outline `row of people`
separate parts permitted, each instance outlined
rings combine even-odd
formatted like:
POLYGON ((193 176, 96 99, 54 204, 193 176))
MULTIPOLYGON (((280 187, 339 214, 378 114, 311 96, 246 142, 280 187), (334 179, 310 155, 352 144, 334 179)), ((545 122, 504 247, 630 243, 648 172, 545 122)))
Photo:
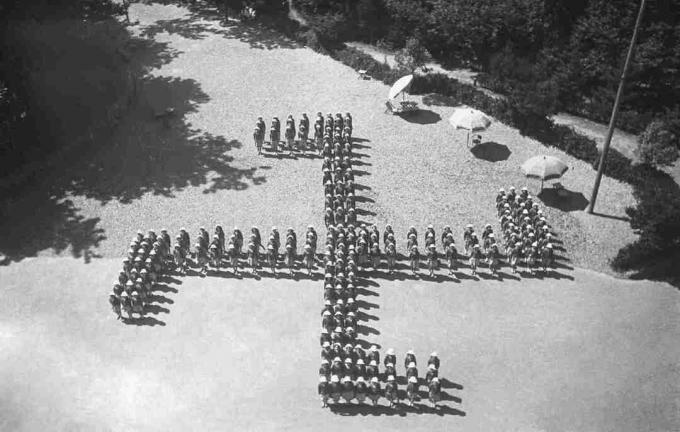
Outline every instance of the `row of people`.
MULTIPOLYGON (((463 233, 465 255, 468 259, 472 274, 476 276, 478 265, 484 262, 488 264, 490 272, 495 275, 502 264, 501 260, 505 258, 515 274, 520 257, 527 265, 532 274, 540 266, 545 271, 554 262, 552 237, 545 219, 542 215, 533 226, 529 221, 518 226, 503 220, 505 247, 503 253, 497 242, 492 226, 488 224, 484 227, 480 238, 472 225, 468 223, 463 233)), ((372 267, 375 271, 381 266, 382 260, 386 259, 388 272, 393 274, 398 254, 394 231, 390 224, 386 225, 383 235, 384 253, 381 249, 380 234, 376 226, 363 224, 356 228, 354 224, 346 225, 341 221, 337 225, 329 224, 325 259, 326 263, 334 264, 335 257, 333 253, 336 245, 330 244, 336 237, 340 239, 343 258, 347 256, 356 257, 357 268, 372 267)), ((441 234, 441 249, 437 245, 437 237, 433 225, 429 225, 425 231, 424 252, 420 253, 417 229, 411 225, 406 236, 406 254, 413 274, 418 274, 421 260, 425 259, 430 276, 434 276, 435 272, 442 264, 441 259, 445 259, 449 274, 455 279, 462 257, 460 253, 450 226, 445 226, 441 234)), ((333 215, 333 204, 326 211, 333 215)))
MULTIPOLYGON (((346 113, 344 117, 339 112, 334 117, 330 112, 325 117, 318 111, 314 124, 310 130, 310 121, 306 113, 302 113, 297 129, 292 114, 287 117, 282 140, 281 129, 281 123, 277 116, 273 117, 269 131, 270 151, 278 152, 280 144, 292 154, 295 150, 307 151, 316 151, 320 154, 330 153, 335 142, 350 142, 353 129, 351 113, 346 113)), ((262 117, 258 117, 253 133, 254 142, 259 155, 261 154, 266 138, 266 125, 262 117)))
MULTIPOLYGON (((384 370, 380 373, 380 356, 375 345, 366 355, 359 344, 349 353, 345 353, 344 360, 339 353, 331 360, 327 359, 324 349, 322 349, 322 364, 319 371, 319 379, 318 392, 322 402, 322 407, 327 407, 329 398, 336 404, 342 399, 350 404, 355 398, 360 405, 368 398, 376 405, 381 397, 387 398, 390 407, 394 407, 399 401, 399 388, 397 380, 396 357, 392 348, 388 350, 384 359, 384 370), (381 384, 385 384, 384 391, 381 384)), ((425 384, 428 388, 429 399, 435 409, 441 398, 441 383, 439 377, 439 371, 440 361, 437 353, 432 353, 428 359, 427 372, 423 380, 419 376, 416 358, 413 351, 408 351, 404 360, 405 376, 407 384, 406 391, 408 402, 411 407, 418 396, 420 385, 425 384)))
MULTIPOLYGON (((221 226, 217 226, 211 240, 207 231, 202 226, 199 230, 196 242, 192 250, 188 232, 183 227, 177 237, 171 259, 174 265, 181 274, 186 274, 187 269, 190 264, 196 265, 200 270, 201 274, 207 274, 209 267, 219 270, 224 264, 231 268, 236 276, 240 273, 240 268, 245 265, 241 260, 245 256, 253 274, 257 275, 260 268, 266 266, 271 269, 272 273, 276 275, 281 259, 292 277, 294 273, 298 256, 297 236, 294 229, 290 228, 286 231, 283 246, 281 242, 281 235, 276 227, 272 227, 266 246, 263 243, 261 233, 257 227, 252 227, 248 241, 244 248, 244 235, 240 229, 234 228, 228 239, 221 226)), ((317 235, 314 227, 309 225, 305 234, 305 242, 302 248, 302 260, 310 274, 315 262, 317 242, 317 235)))

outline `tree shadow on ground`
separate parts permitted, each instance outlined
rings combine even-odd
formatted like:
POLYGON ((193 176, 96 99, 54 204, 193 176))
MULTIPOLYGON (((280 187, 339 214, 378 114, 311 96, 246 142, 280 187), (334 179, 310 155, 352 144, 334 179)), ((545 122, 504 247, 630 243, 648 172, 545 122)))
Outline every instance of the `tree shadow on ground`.
POLYGON ((505 145, 494 142, 485 142, 476 145, 470 149, 471 153, 477 158, 491 162, 497 162, 507 160, 511 153, 510 149, 505 145))
POLYGON ((635 280, 648 280, 668 282, 675 287, 680 289, 680 271, 677 264, 680 260, 680 251, 657 257, 652 260, 645 260, 640 262, 638 268, 630 275, 630 279, 635 280))
POLYGON ((433 124, 438 122, 442 119, 440 115, 434 111, 428 110, 419 109, 419 110, 411 112, 400 114, 399 116, 405 120, 410 123, 414 123, 424 125, 433 124))
POLYGON ((36 190, 21 198, 10 197, 0 201, 0 263, 5 264, 35 255, 42 250, 51 249, 58 253, 69 250, 74 257, 83 257, 86 263, 99 256, 93 251, 106 237, 102 228, 97 227, 101 218, 86 218, 78 213, 78 209, 71 200, 58 198, 43 190, 36 190))
MULTIPOLYGON (((272 22, 275 18, 261 15, 255 20, 248 22, 242 22, 235 20, 224 20, 224 15, 221 10, 205 2, 183 3, 189 12, 186 17, 157 21, 143 28, 142 35, 152 37, 164 32, 178 35, 187 39, 200 40, 212 35, 220 35, 227 38, 236 39, 248 44, 251 48, 271 50, 285 48, 290 49, 301 48, 301 45, 287 38, 280 32, 273 28, 272 22)), ((177 1, 156 1, 152 3, 171 4, 177 4, 177 1)))
POLYGON ((154 326, 158 325, 163 327, 167 325, 165 322, 153 317, 145 316, 141 317, 123 318, 122 317, 122 321, 126 324, 130 325, 145 326, 154 326))
POLYGON ((207 102, 210 98, 201 91, 197 81, 162 77, 147 77, 141 83, 140 100, 120 125, 115 139, 110 145, 89 147, 70 168, 62 180, 64 188, 70 193, 107 202, 111 200, 128 203, 148 193, 170 197, 187 187, 205 185, 204 194, 224 189, 244 190, 249 183, 260 184, 265 181, 264 177, 255 175, 257 168, 236 168, 229 165, 233 158, 225 154, 232 149, 242 147, 241 142, 189 128, 185 121, 185 115, 197 111, 199 104, 207 102))
MULTIPOLYGON (((54 153, 35 174, 10 187, 0 181, 0 262, 8 264, 50 249, 58 254, 69 249, 74 257, 84 257, 86 262, 97 255, 94 251, 106 237, 103 229, 98 227, 99 218, 84 218, 69 198, 80 196, 106 203, 112 201, 127 204, 149 193, 169 197, 188 187, 204 186, 203 193, 213 193, 225 189, 242 190, 251 185, 260 185, 266 181, 256 167, 237 167, 230 165, 233 160, 228 151, 243 146, 240 142, 191 128, 186 121, 186 115, 197 111, 199 106, 210 100, 195 80, 160 76, 145 75, 147 68, 160 66, 178 55, 164 44, 133 38, 127 47, 133 51, 121 54, 122 61, 131 63, 131 69, 141 75, 134 80, 128 104, 108 129, 94 130, 84 123, 81 132, 85 139, 54 153)), ((102 107, 90 107, 95 111, 102 107)))

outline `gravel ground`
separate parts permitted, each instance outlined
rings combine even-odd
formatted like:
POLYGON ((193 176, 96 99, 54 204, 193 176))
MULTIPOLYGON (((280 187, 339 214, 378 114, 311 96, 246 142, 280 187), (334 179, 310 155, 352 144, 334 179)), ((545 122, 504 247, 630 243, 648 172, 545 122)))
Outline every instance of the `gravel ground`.
MULTIPOLYGON (((274 114, 278 116, 351 111, 355 120, 360 219, 381 225, 391 222, 401 240, 410 224, 422 230, 431 222, 439 229, 448 223, 459 233, 467 222, 479 226, 497 221, 493 201, 499 187, 527 185, 533 193, 538 192, 539 182, 524 179, 519 167, 524 160, 538 153, 560 156, 571 168, 561 181, 567 189, 589 196, 595 173, 588 165, 522 136, 505 125, 494 123, 483 135, 485 141, 506 145, 510 153, 507 159, 494 162, 476 158, 465 145, 466 132, 453 130, 447 121, 453 109, 446 107, 426 107, 416 116, 408 120, 383 113, 387 87, 380 82, 359 80, 352 69, 271 33, 246 30, 233 21, 227 28, 193 16, 180 7, 134 4, 132 12, 140 30, 151 33, 159 43, 167 44, 174 51, 174 59, 151 72, 153 79, 142 88, 142 109, 158 112, 168 106, 184 105, 182 122, 169 132, 135 112, 124 121, 113 141, 119 146, 129 147, 133 141, 157 140, 182 149, 164 168, 162 181, 135 189, 131 200, 111 192, 104 199, 76 194, 71 198, 82 216, 98 219, 106 237, 96 251, 103 256, 122 256, 135 228, 166 227, 175 232, 183 225, 194 234, 200 225, 211 227, 220 222, 224 227, 256 225, 267 230, 273 225, 301 230, 308 224, 322 227, 322 216, 319 159, 304 157, 293 159, 257 156, 250 138, 254 121, 259 114, 269 121, 274 114), (213 155, 194 137, 205 136, 218 144, 213 155), (203 154, 204 160, 191 154, 192 145, 203 154)), ((547 207, 546 212, 573 265, 609 272, 608 261, 620 248, 635 238, 626 221, 611 218, 591 216, 582 211, 565 212, 547 207)), ((615 218, 623 218, 625 206, 634 204, 629 185, 604 177, 596 211, 615 218)), ((113 171, 109 177, 92 179, 96 193, 112 191, 135 175, 127 166, 120 172, 113 171)), ((104 162, 114 157, 115 151, 104 149, 94 158, 104 162)))

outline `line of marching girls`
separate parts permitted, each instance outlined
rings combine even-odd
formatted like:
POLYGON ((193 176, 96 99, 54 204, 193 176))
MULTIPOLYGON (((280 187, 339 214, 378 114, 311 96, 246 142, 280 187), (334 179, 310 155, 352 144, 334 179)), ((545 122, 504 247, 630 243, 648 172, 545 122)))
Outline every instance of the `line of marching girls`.
POLYGON ((278 117, 273 117, 269 131, 269 142, 266 141, 267 133, 267 127, 262 117, 258 117, 253 133, 254 141, 258 154, 262 154, 265 144, 268 144, 267 150, 278 154, 280 151, 287 152, 291 155, 298 151, 303 152, 308 151, 320 154, 330 153, 336 144, 341 145, 351 141, 352 129, 352 118, 350 113, 342 114, 338 113, 334 116, 328 112, 325 117, 319 111, 310 130, 310 120, 306 113, 302 113, 301 117, 298 121, 297 126, 292 114, 287 117, 285 126, 282 133, 281 123, 278 117))
MULTIPOLYGON (((180 274, 186 274, 188 267, 195 267, 201 275, 207 275, 210 269, 217 272, 222 268, 231 269, 235 276, 239 275, 249 267, 252 274, 257 276, 262 268, 269 268, 273 275, 277 275, 277 271, 282 265, 288 269, 289 276, 293 276, 296 270, 298 261, 298 245, 297 234, 292 227, 287 229, 283 237, 283 244, 277 227, 272 227, 265 247, 260 230, 255 225, 251 228, 247 243, 243 232, 237 227, 227 236, 221 226, 217 225, 211 239, 206 229, 201 227, 197 236, 196 243, 192 249, 189 234, 184 228, 181 229, 173 249, 172 259, 174 266, 180 274)), ((310 272, 313 265, 316 249, 317 235, 314 227, 310 225, 306 230, 302 258, 310 272)))
MULTIPOLYGON (((318 393, 322 402, 322 407, 328 407, 329 400, 336 404, 344 402, 350 405, 354 399, 359 405, 369 401, 375 407, 382 397, 388 401, 390 409, 396 407, 401 399, 398 380, 397 359, 394 349, 387 349, 381 366, 380 353, 375 345, 367 350, 363 349, 361 344, 348 343, 343 346, 339 343, 330 344, 322 332, 321 364, 319 371, 318 393)), ((419 374, 415 353, 411 349, 404 356, 404 370, 406 399, 409 406, 413 406, 415 401, 419 399, 419 390, 421 385, 426 386, 429 400, 435 410, 442 397, 439 373, 440 361, 437 353, 433 352, 428 358, 426 371, 424 377, 419 374)))

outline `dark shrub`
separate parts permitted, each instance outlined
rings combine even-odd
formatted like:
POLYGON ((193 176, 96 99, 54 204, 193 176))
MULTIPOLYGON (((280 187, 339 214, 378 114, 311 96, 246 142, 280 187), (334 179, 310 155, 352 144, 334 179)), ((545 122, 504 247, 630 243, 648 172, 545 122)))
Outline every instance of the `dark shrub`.
POLYGON ((670 123, 662 120, 657 120, 650 123, 638 138, 638 153, 643 161, 651 164, 663 166, 672 164, 678 159, 680 147, 680 137, 676 132, 670 123))

